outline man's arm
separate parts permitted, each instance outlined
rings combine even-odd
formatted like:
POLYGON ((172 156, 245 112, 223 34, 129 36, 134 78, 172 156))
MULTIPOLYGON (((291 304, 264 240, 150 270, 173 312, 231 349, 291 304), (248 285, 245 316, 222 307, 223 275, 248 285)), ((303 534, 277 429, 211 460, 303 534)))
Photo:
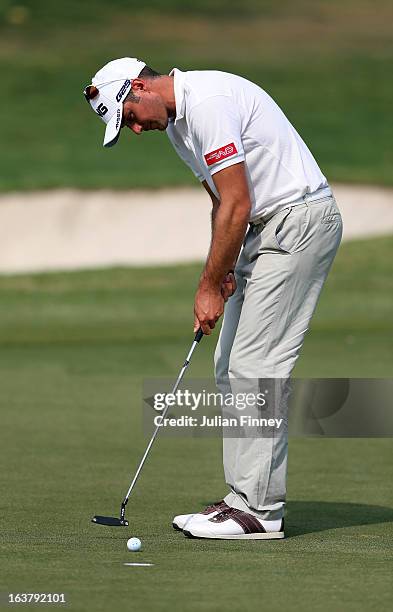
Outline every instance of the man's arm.
POLYGON ((217 213, 220 202, 220 201, 214 194, 206 180, 205 179, 202 183, 205 189, 209 195, 211 199, 212 204, 211 219, 211 227, 213 233, 215 217, 217 213))
MULTIPOLYGON (((235 267, 237 258, 233 261, 233 264, 227 271, 221 286, 221 292, 225 302, 229 299, 230 296, 233 295, 237 287, 234 272, 235 267)), ((216 196, 211 189, 207 181, 203 181, 202 183, 205 189, 210 196, 212 204, 211 219, 211 229, 213 234, 216 215, 220 204, 220 200, 216 196)))
POLYGON ((199 284, 195 299, 194 311, 195 315, 195 329, 201 326, 205 334, 209 335, 214 327, 216 322, 222 314, 224 309, 224 298, 221 290, 227 274, 233 267, 238 257, 248 223, 251 205, 244 163, 242 162, 231 166, 220 171, 213 175, 214 182, 220 197, 219 201, 208 187, 207 189, 212 197, 213 208, 212 213, 212 238, 208 256, 199 284))
MULTIPOLYGON (((229 297, 235 293, 237 286, 234 273, 236 263, 236 259, 233 264, 226 274, 222 283, 221 288, 221 293, 223 297, 225 302, 229 299, 229 297)), ((209 186, 206 180, 202 182, 204 187, 210 196, 212 204, 211 219, 211 229, 213 235, 215 219, 220 203, 220 201, 215 195, 209 186)), ((195 320, 195 324, 199 327, 199 322, 195 320)))

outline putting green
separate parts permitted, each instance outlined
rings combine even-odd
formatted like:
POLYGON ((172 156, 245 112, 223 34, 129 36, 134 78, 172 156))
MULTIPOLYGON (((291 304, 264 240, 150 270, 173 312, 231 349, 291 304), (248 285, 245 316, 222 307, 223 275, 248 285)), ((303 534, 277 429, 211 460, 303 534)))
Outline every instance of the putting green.
MULTIPOLYGON (((221 463, 221 446, 219 438, 161 438, 157 442, 127 508, 129 528, 107 528, 90 523, 92 514, 115 514, 147 442, 141 430, 141 398, 143 377, 176 376, 192 336, 192 297, 200 265, 171 268, 136 270, 128 269, 0 278, 0 378, 2 471, 1 478, 1 560, 3 593, 64 593, 73 611, 121 609, 167 611, 283 609, 316 611, 388 609, 393 514, 391 445, 390 439, 290 439, 287 540, 270 542, 250 542, 189 540, 170 526, 173 514, 195 510, 225 494, 221 463), (129 554, 125 542, 133 535, 142 539, 143 550, 129 554), (153 567, 129 567, 124 563, 151 563, 153 567)), ((391 254, 393 238, 344 244, 339 253, 296 370, 301 376, 392 376, 392 285, 391 254)), ((215 335, 202 341, 191 363, 190 376, 205 376, 210 374, 215 335)))

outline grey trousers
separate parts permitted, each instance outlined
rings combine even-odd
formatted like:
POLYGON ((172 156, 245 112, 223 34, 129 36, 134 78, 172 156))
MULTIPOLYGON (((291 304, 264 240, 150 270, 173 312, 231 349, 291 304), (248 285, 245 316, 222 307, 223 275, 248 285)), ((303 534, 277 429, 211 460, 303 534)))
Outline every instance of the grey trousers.
MULTIPOLYGON (((299 354, 303 341, 320 294, 340 242, 342 233, 342 219, 334 198, 330 196, 310 201, 316 194, 304 197, 304 203, 282 210, 265 223, 249 227, 235 270, 237 290, 227 303, 222 327, 215 353, 215 371, 216 383, 222 393, 238 391, 240 381, 246 381, 247 390, 260 379, 277 379, 275 404, 279 406, 280 413, 285 415, 289 393, 287 383, 299 354)), ((227 505, 243 510, 263 519, 274 520, 283 517, 285 503, 288 444, 286 430, 277 435, 234 438, 223 436, 223 454, 225 480, 231 491, 225 498, 227 505)))

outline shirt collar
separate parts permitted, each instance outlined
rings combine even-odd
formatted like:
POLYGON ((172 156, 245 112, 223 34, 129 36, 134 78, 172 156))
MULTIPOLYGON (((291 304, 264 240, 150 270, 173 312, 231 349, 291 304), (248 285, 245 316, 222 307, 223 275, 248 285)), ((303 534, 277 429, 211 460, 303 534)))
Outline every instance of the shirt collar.
POLYGON ((185 73, 174 67, 169 74, 169 76, 174 76, 174 91, 176 107, 176 116, 174 120, 175 126, 177 122, 184 117, 186 100, 185 99, 185 73))

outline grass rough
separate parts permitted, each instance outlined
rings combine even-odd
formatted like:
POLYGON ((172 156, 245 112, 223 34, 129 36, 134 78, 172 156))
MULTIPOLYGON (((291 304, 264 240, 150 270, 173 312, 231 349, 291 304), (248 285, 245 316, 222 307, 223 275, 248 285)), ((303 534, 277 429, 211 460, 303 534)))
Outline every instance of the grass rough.
POLYGON ((110 151, 101 148, 104 125, 94 118, 82 95, 82 90, 99 67, 114 57, 139 56, 164 74, 175 65, 183 70, 216 69, 238 73, 260 84, 275 98, 311 149, 329 180, 392 185, 392 156, 393 124, 391 120, 392 79, 388 78, 393 57, 392 2, 381 0, 376 4, 368 0, 305 0, 276 2, 272 0, 236 2, 193 2, 153 0, 143 7, 134 1, 114 0, 110 3, 94 0, 85 3, 74 0, 24 0, 23 5, 4 0, 0 7, 0 64, 2 79, 1 114, 13 119, 2 123, 2 140, 8 144, 1 151, 0 191, 63 187, 104 188, 159 187, 165 185, 191 184, 195 179, 177 157, 164 134, 148 133, 137 139, 131 133, 123 135, 118 145, 110 151))

